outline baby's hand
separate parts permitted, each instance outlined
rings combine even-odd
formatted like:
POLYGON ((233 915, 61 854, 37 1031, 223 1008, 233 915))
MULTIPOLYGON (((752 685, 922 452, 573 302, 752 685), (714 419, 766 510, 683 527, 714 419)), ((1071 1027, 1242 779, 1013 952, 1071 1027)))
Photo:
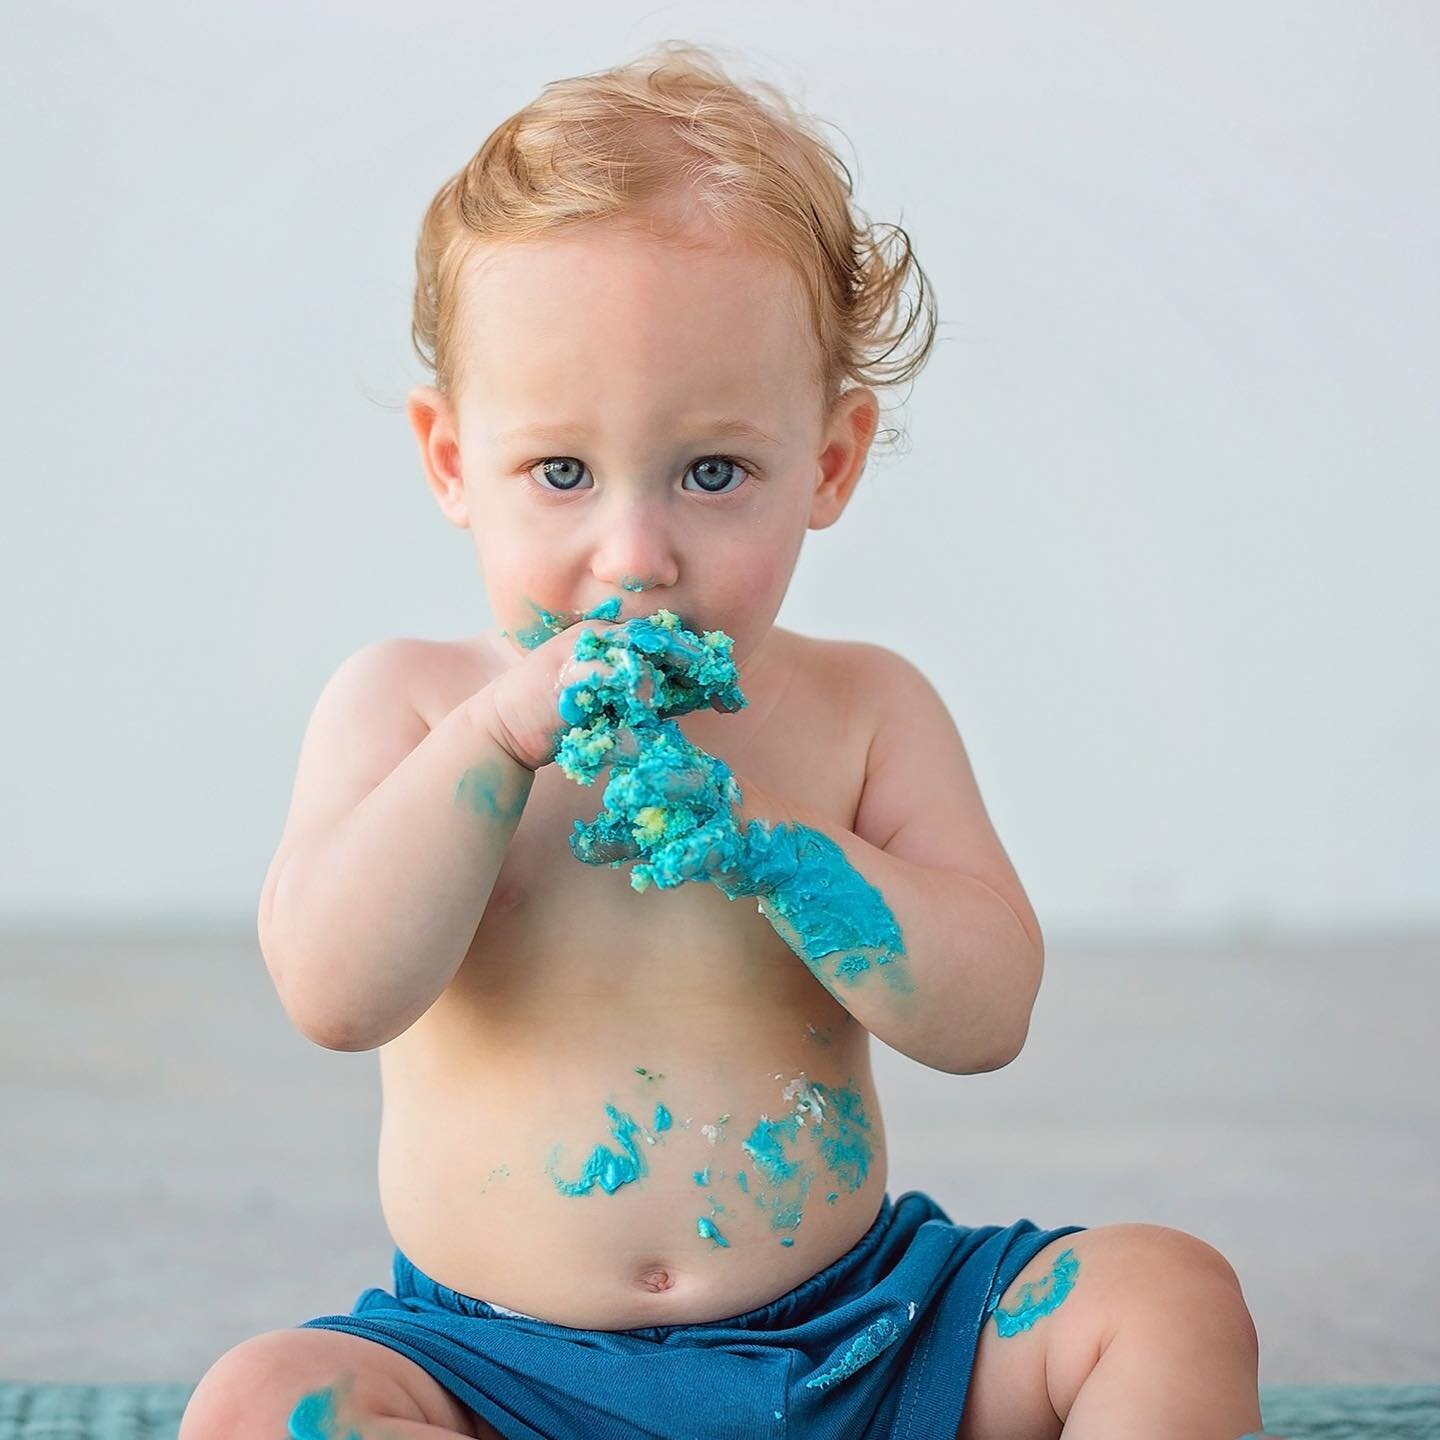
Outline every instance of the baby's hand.
POLYGON ((566 692, 590 680, 601 681, 615 675, 615 667, 600 659, 577 661, 573 653, 582 633, 590 631, 603 641, 605 634, 621 629, 620 623, 590 619, 566 628, 520 658, 485 688, 491 732, 498 743, 520 764, 533 771, 553 761, 558 743, 575 720, 562 714, 562 703, 569 703, 566 692))
MULTIPOLYGON (((615 676, 617 668, 602 658, 576 659, 574 652, 583 632, 592 632, 603 646, 606 636, 624 628, 624 623, 591 618, 577 622, 526 653, 485 688, 491 732, 496 740, 515 760, 533 771, 553 761, 559 743, 571 726, 585 721, 586 681, 602 682, 615 676)), ((692 657, 684 643, 669 640, 645 651, 645 659, 658 669, 678 676, 692 657)), ((653 686, 647 678, 640 683, 638 696, 643 702, 653 697, 653 686)), ((724 714, 731 711, 718 696, 712 699, 711 707, 724 714)))

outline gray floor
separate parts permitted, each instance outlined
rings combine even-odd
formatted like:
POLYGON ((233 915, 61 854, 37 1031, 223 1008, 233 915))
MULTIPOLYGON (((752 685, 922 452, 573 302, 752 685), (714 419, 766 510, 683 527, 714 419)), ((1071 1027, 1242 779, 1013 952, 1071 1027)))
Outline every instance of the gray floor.
MULTIPOLYGON (((964 1223, 1005 1222, 1024 1214, 1041 1224, 1153 1221, 1185 1228, 1222 1249, 1239 1273, 1262 1339, 1262 1384, 1440 1381, 1440 1070, 1435 1063, 1440 936, 1401 941, 1240 949, 1049 944, 1046 979, 1024 1054, 1004 1071, 964 1078, 932 1072, 877 1044, 877 1073, 891 1145, 890 1193, 926 1188, 964 1223)), ((350 1307, 361 1288, 388 1284, 389 1246, 375 1191, 376 1057, 321 1051, 290 1029, 250 936, 227 938, 0 938, 0 1378, 53 1381, 196 1380, 219 1354, 248 1335, 350 1307)))

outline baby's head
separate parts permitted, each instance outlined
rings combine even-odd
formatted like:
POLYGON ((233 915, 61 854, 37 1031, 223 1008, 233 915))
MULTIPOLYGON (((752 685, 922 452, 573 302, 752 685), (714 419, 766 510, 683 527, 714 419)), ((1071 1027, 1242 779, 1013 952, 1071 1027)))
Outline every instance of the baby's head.
POLYGON ((418 244, 413 342, 436 382, 413 390, 407 403, 429 483, 447 520, 471 531, 493 610, 517 652, 541 611, 577 615, 618 594, 622 619, 668 607, 692 630, 725 629, 741 662, 760 647, 782 602, 806 531, 834 523, 861 476, 881 412, 873 386, 899 384, 920 370, 934 340, 934 303, 902 229, 899 259, 887 259, 872 224, 857 221, 848 170, 777 90, 770 106, 729 79, 707 52, 673 41, 618 69, 549 84, 538 99, 500 126, 429 204, 418 244), (920 301, 900 323, 900 292, 913 270, 920 301), (919 319, 924 323, 908 357, 890 358, 919 319))

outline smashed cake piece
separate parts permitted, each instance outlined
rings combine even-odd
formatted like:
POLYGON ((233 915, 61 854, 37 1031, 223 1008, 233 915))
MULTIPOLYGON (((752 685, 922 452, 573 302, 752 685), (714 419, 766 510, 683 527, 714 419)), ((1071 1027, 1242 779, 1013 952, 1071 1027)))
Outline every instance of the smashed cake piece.
POLYGON ((661 609, 652 617, 635 617, 609 633, 585 632, 576 639, 576 661, 601 660, 613 668, 613 675, 583 680, 566 688, 559 700, 559 716, 571 726, 559 740, 555 760, 568 779, 591 786, 607 764, 612 767, 601 811, 592 823, 575 822, 569 845, 577 859, 594 864, 640 860, 630 877, 633 889, 668 888, 700 876, 707 863, 722 859, 726 839, 735 833, 729 807, 742 797, 726 763, 691 744, 673 718, 710 705, 713 699, 730 712, 747 706, 732 656, 733 639, 720 629, 698 634, 686 628, 672 611, 661 609))

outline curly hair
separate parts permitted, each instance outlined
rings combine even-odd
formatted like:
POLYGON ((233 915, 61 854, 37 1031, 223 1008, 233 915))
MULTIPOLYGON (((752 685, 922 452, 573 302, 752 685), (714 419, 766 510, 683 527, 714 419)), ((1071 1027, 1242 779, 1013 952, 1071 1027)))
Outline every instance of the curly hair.
POLYGON ((766 81, 734 82, 710 50, 682 41, 664 41, 618 67, 548 83, 534 100, 495 128, 472 158, 438 190, 425 211, 416 248, 411 342, 443 396, 456 396, 466 360, 457 326, 461 280, 468 260, 480 247, 549 235, 591 222, 640 223, 681 199, 725 240, 749 244, 788 263, 803 284, 817 344, 817 383, 825 415, 851 385, 878 388, 902 384, 917 375, 933 347, 936 323, 933 292, 901 226, 873 223, 854 203, 851 173, 821 136, 819 126, 766 81), (918 297, 903 318, 899 314, 905 283, 914 276, 918 297), (913 336, 908 352, 896 353, 913 336))

